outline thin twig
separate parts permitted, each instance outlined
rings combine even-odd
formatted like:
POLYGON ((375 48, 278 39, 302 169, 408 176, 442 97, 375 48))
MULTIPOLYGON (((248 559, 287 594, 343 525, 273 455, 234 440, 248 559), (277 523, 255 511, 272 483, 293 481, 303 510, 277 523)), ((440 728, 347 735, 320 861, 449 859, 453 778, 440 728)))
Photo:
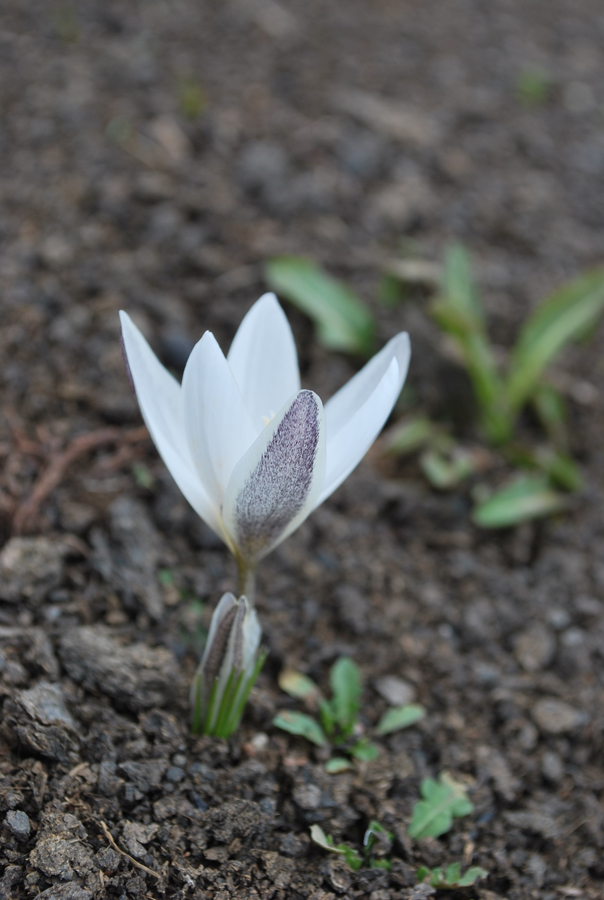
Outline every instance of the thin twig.
POLYGON ((13 533, 19 535, 31 524, 37 515, 41 505, 47 497, 60 483, 68 470, 79 457, 104 444, 117 443, 135 443, 145 439, 148 435, 147 429, 142 426, 127 431, 117 428, 106 428, 84 434, 74 439, 64 451, 51 458, 47 467, 38 477, 28 498, 18 506, 13 518, 13 533))
POLYGON ((134 866, 147 873, 155 877, 158 881, 162 881, 162 876, 158 873, 139 862, 134 858, 119 847, 111 834, 106 824, 103 820, 99 820, 102 829, 106 837, 114 849, 130 861, 134 866))

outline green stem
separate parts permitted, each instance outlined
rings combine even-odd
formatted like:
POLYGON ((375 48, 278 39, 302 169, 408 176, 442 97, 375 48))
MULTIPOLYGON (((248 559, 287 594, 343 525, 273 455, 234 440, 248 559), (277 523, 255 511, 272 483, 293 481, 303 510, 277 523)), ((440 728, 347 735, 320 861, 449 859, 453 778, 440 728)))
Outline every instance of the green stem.
POLYGON ((252 607, 255 603, 256 567, 241 559, 237 558, 238 576, 238 596, 246 596, 252 607))

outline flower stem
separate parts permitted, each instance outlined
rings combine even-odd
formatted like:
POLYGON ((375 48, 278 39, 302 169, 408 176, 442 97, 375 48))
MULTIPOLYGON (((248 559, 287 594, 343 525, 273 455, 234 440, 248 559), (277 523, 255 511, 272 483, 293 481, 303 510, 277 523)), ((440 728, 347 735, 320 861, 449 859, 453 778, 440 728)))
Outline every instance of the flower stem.
POLYGON ((254 606, 255 602, 256 568, 245 561, 241 559, 237 559, 238 575, 238 596, 246 596, 251 605, 254 606))

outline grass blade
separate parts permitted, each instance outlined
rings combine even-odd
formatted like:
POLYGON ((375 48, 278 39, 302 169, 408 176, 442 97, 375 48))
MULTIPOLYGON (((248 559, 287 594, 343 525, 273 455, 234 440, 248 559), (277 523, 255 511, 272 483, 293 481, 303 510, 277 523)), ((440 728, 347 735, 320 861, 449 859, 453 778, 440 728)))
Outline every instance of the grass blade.
POLYGON ((567 344, 582 337, 593 328, 604 311, 604 270, 596 269, 582 275, 556 292, 537 309, 524 325, 510 360, 507 387, 508 402, 514 411, 518 411, 533 393, 545 368, 567 344))
POLYGON ((484 528, 501 528, 513 526, 525 521, 549 515, 565 508, 567 502, 565 497, 550 487, 548 478, 536 475, 521 475, 475 507, 472 516, 474 523, 484 528))
POLYGON ((330 277, 311 261, 298 257, 285 256, 272 259, 265 265, 265 276, 270 287, 295 305, 315 322, 320 342, 328 348, 369 357, 374 350, 375 324, 372 315, 353 291, 345 285, 330 277))
POLYGON ((454 246, 447 250, 442 295, 432 307, 431 312, 440 327, 454 339, 463 358, 465 366, 471 379, 476 397, 481 409, 484 431, 493 443, 503 443, 510 438, 512 423, 507 407, 504 384, 499 374, 486 333, 483 311, 472 280, 469 257, 462 246, 454 246))
POLYGON ((330 684, 333 696, 332 701, 332 706, 336 722, 345 736, 350 734, 356 722, 360 706, 360 699, 362 690, 359 669, 349 657, 340 657, 330 670, 330 684))

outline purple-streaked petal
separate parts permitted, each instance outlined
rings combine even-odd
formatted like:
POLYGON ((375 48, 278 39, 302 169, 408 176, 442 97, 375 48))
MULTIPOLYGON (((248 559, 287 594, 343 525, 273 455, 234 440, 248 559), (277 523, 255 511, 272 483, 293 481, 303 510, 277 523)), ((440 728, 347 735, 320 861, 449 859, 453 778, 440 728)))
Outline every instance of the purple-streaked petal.
POLYGON ((407 333, 396 336, 325 405, 327 437, 325 481, 317 505, 324 501, 345 479, 361 460, 385 424, 399 395, 407 373, 410 357, 410 346, 407 333))
POLYGON ((141 333, 126 313, 122 311, 120 315, 122 327, 123 346, 127 361, 129 376, 132 380, 143 418, 158 451, 180 490, 194 509, 219 536, 223 537, 224 533, 217 504, 213 503, 197 473, 190 453, 184 425, 184 402, 180 385, 158 360, 141 333))
POLYGON ((236 464, 251 446, 257 435, 246 409, 239 389, 228 364, 214 337, 210 332, 206 332, 191 353, 184 372, 182 389, 184 394, 185 426, 190 452, 198 474, 214 503, 221 508, 226 487, 236 464))
POLYGON ((254 304, 244 318, 235 336, 227 357, 228 362, 242 395, 253 424, 258 434, 289 398, 300 390, 300 379, 295 344, 289 323, 274 294, 266 293, 254 304))
POLYGON ((227 488, 223 510, 224 526, 244 559, 254 561, 260 559, 301 524, 315 505, 323 484, 325 460, 325 432, 323 408, 320 399, 312 391, 301 391, 286 404, 269 424, 234 469, 227 488))

